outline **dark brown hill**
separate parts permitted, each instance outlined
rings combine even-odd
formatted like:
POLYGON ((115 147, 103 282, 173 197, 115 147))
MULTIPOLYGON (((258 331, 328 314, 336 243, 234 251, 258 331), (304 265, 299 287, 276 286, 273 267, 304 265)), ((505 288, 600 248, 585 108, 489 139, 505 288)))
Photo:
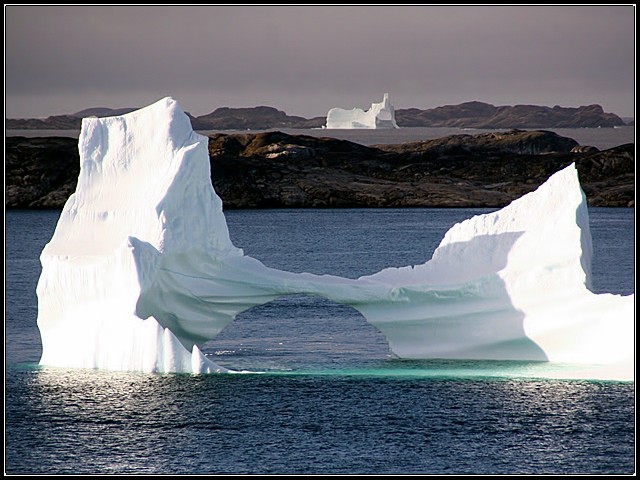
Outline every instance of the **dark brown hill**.
POLYGON ((601 152, 594 148, 580 148, 575 141, 551 132, 530 132, 515 131, 477 136, 453 136, 417 144, 364 146, 341 140, 271 132, 256 134, 233 135, 221 134, 211 136, 209 146, 215 188, 224 200, 226 208, 329 207, 500 207, 536 188, 551 175, 571 163, 576 162, 590 204, 606 206, 632 206, 634 197, 634 146, 629 144, 601 152))
POLYGON ((514 128, 587 128, 612 127, 625 125, 624 121, 616 115, 611 113, 605 113, 600 105, 581 106, 576 108, 555 106, 551 107, 532 105, 501 106, 497 107, 486 103, 474 101, 460 104, 443 106, 425 110, 413 109, 399 109, 395 111, 396 123, 401 127, 452 127, 485 129, 514 128))
MULTIPOLYGON (((590 205, 626 207, 634 206, 634 144, 627 144, 603 151, 578 145, 574 140, 546 131, 517 131, 455 136, 410 144, 366 146, 333 138, 292 135, 276 132, 237 134, 218 134, 210 136, 209 151, 214 186, 227 208, 432 207, 501 207, 539 186, 552 174, 573 162, 577 165, 582 185, 590 205)), ((77 139, 57 137, 7 137, 5 161, 5 204, 7 208, 61 208, 75 188, 79 171, 77 139)))
POLYGON ((317 120, 313 119, 309 120, 305 118, 297 116, 289 116, 283 111, 267 106, 259 106, 248 108, 234 108, 224 107, 216 109, 212 113, 194 118, 192 116, 192 125, 195 130, 258 130, 278 128, 312 128, 321 127, 325 122, 324 116, 317 120))

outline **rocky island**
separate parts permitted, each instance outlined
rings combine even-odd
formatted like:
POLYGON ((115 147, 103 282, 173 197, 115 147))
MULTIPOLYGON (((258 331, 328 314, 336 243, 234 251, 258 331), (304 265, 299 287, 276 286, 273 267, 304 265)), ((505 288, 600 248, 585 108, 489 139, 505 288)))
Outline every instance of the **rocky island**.
POLYGON ((497 106, 486 103, 474 101, 455 105, 450 105, 424 110, 414 108, 401 110, 396 110, 396 119, 399 126, 408 127, 453 127, 487 129, 514 128, 608 128, 626 125, 624 121, 615 114, 605 112, 601 106, 596 104, 574 108, 557 106, 552 107, 533 105, 497 106))
MULTIPOLYGON (((367 146, 334 138, 287 134, 277 131, 240 134, 216 134, 209 137, 209 150, 214 188, 224 202, 225 209, 258 208, 448 207, 502 207, 536 188, 555 172, 575 161, 589 206, 630 207, 634 205, 634 144, 627 144, 601 151, 594 147, 582 146, 572 139, 544 130, 531 131, 512 130, 474 135, 454 135, 428 141, 401 144, 367 146)), ((61 208, 75 189, 79 171, 77 139, 58 137, 7 137, 5 159, 5 207, 10 208, 61 208)))

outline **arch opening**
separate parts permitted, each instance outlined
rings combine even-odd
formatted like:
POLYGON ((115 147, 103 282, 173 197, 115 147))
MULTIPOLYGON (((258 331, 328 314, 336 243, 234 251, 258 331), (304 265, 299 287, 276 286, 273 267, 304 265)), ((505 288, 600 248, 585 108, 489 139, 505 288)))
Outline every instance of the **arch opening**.
POLYGON ((294 294, 283 296, 264 304, 253 307, 241 313, 214 338, 202 346, 203 353, 217 364, 233 370, 258 371, 305 371, 377 363, 393 357, 385 336, 353 307, 335 302, 324 297, 305 294, 294 294))

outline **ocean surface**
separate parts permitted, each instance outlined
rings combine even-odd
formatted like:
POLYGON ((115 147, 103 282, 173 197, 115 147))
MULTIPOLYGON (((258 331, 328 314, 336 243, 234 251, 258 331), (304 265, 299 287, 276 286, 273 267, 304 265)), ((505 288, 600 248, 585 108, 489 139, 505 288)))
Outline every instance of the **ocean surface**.
MULTIPOLYGON (((344 139, 365 145, 384 144, 394 144, 434 139, 456 134, 467 134, 472 135, 489 132, 500 131, 500 129, 482 130, 484 129, 412 127, 410 128, 369 130, 360 129, 272 129, 295 135, 306 135, 344 139)), ((602 150, 628 143, 635 143, 635 129, 632 125, 616 128, 573 128, 545 129, 555 132, 560 135, 574 139, 581 145, 594 146, 602 150)), ((49 136, 78 137, 80 131, 72 130, 5 130, 5 136, 24 136, 28 137, 49 136)), ((199 131, 204 135, 209 135, 215 133, 241 133, 256 132, 260 130, 224 130, 220 131, 199 131)))
MULTIPOLYGON (((60 211, 8 211, 5 222, 5 474, 602 474, 631 474, 635 472, 635 389, 633 383, 580 380, 552 380, 545 378, 545 364, 534 362, 406 361, 392 358, 384 337, 354 309, 310 296, 290 296, 244 312, 202 351, 216 362, 230 368, 262 373, 203 375, 122 373, 44 368, 37 365, 41 351, 35 290, 40 271, 39 254, 53 233, 60 211)), ((388 267, 424 263, 452 224, 490 209, 348 209, 340 210, 240 210, 225 213, 233 242, 267 265, 296 272, 331 273, 353 278, 388 267)), ((589 208, 594 247, 593 291, 626 294, 635 292, 634 209, 589 208)))

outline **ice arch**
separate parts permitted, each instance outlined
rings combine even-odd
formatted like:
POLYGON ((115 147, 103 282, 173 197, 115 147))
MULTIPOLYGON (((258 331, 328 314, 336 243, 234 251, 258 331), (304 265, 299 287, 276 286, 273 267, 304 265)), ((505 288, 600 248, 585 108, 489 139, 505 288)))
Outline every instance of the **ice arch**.
POLYGON ((220 200, 211 186, 207 138, 194 133, 187 116, 173 99, 165 98, 146 108, 118 117, 84 119, 79 140, 81 168, 76 191, 67 201, 53 236, 41 253, 42 273, 38 283, 38 322, 43 344, 42 365, 143 371, 204 373, 226 371, 201 353, 200 345, 214 337, 241 311, 293 293, 319 295, 354 307, 385 334, 394 353, 404 358, 513 359, 608 365, 614 377, 633 377, 634 296, 596 295, 589 291, 591 244, 586 203, 573 164, 552 176, 544 185, 501 210, 461 222, 448 231, 430 261, 414 267, 392 268, 354 280, 328 275, 299 274, 273 269, 246 255, 231 242, 220 200))

